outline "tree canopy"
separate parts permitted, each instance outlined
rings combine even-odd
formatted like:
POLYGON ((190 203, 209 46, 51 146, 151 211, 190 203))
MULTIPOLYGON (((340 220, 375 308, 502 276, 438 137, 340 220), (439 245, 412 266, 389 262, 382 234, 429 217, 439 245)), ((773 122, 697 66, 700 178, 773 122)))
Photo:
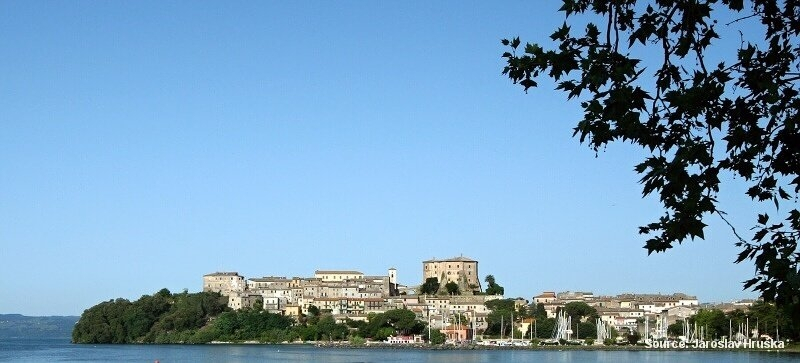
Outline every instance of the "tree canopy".
MULTIPOLYGON (((731 333, 731 326, 736 327, 747 324, 752 331, 758 331, 759 335, 766 334, 774 338, 779 335, 782 337, 798 335, 798 328, 789 321, 780 317, 779 312, 774 304, 762 301, 758 301, 745 310, 737 309, 726 313, 717 309, 701 309, 693 316, 688 319, 688 328, 693 331, 695 327, 703 329, 704 339, 720 339, 727 336, 731 333)), ((674 338, 683 334, 684 322, 680 320, 668 327, 668 331, 674 338)), ((733 331, 735 333, 737 329, 735 327, 733 331)))
POLYGON ((172 295, 166 288, 153 295, 145 295, 133 302, 120 298, 103 302, 85 310, 73 329, 72 341, 76 343, 123 343, 146 342, 166 342, 174 332, 192 331, 204 327, 211 317, 218 315, 226 309, 226 299, 218 294, 205 292, 193 294, 184 293, 172 295))
POLYGON ((85 310, 73 330, 72 341, 76 343, 189 343, 193 344, 217 341, 239 342, 244 341, 256 341, 268 343, 277 343, 296 340, 307 341, 325 340, 330 341, 339 341, 351 338, 382 340, 394 335, 420 334, 426 328, 426 324, 418 320, 415 313, 406 309, 395 309, 377 314, 371 313, 367 322, 349 320, 347 324, 337 323, 333 315, 311 304, 308 309, 310 316, 297 322, 293 317, 268 312, 259 306, 230 311, 226 303, 228 298, 211 292, 171 294, 166 288, 153 295, 146 295, 133 302, 122 298, 106 301, 85 310))
POLYGON ((394 335, 402 335, 419 334, 425 329, 426 324, 416 319, 416 314, 410 310, 404 309, 389 310, 384 313, 370 313, 367 322, 361 321, 351 321, 350 326, 357 329, 357 335, 363 338, 370 338, 376 340, 384 340, 388 337, 394 335))
POLYGON ((593 323, 598 316, 596 309, 590 306, 584 302, 570 302, 565 304, 563 308, 559 308, 559 310, 563 309, 566 314, 571 317, 573 321, 587 320, 593 323))
POLYGON ((449 295, 460 295, 460 291, 459 286, 456 282, 450 282, 446 283, 445 286, 446 290, 449 295))
POLYGON ((643 195, 657 194, 665 213, 653 222, 640 227, 648 253, 665 251, 689 239, 704 238, 707 217, 715 215, 730 225, 737 245, 743 249, 735 262, 753 260, 756 275, 743 286, 760 292, 764 299, 777 302, 796 322, 800 322, 800 278, 797 243, 800 232, 800 211, 795 207, 800 187, 800 137, 798 120, 800 107, 800 3, 788 0, 660 0, 655 2, 630 0, 564 0, 561 8, 568 20, 549 37, 557 44, 551 51, 531 42, 522 46, 519 38, 501 40, 508 48, 503 73, 526 90, 537 86, 536 78, 544 75, 553 79, 569 99, 578 99, 584 112, 573 132, 596 152, 618 140, 639 146, 650 154, 634 168, 641 176, 643 195), (722 179, 746 182, 746 195, 764 213, 755 213, 752 234, 746 237, 730 223, 718 198, 722 179), (574 30, 577 24, 584 25, 578 35, 574 30), (724 36, 734 42, 719 40, 724 36))
POLYGON ((434 295, 438 292, 440 288, 440 284, 437 277, 431 277, 426 279, 426 280, 420 288, 420 294, 434 295))
POLYGON ((487 288, 485 292, 488 295, 504 295, 504 288, 498 284, 497 284, 494 276, 490 274, 485 277, 485 281, 487 284, 487 288))
POLYGON ((512 331, 513 327, 512 319, 515 311, 515 303, 513 299, 498 299, 485 302, 485 305, 490 311, 486 318, 486 324, 487 326, 484 333, 488 335, 505 336, 509 335, 512 331))

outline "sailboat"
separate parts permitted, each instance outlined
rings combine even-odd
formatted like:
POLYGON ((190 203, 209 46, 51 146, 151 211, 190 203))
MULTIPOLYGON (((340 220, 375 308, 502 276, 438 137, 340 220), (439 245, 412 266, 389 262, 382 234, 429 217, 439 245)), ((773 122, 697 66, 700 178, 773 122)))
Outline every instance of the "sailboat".
POLYGON ((561 340, 561 339, 568 340, 571 338, 571 317, 566 315, 562 309, 558 314, 556 320, 556 325, 554 329, 553 333, 550 339, 546 339, 541 342, 540 345, 559 345, 561 340))

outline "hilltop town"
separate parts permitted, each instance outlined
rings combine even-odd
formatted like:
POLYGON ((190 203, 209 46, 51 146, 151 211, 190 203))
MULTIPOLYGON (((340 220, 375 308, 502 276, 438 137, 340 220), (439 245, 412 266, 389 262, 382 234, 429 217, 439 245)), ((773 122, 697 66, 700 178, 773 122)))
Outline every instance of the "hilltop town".
MULTIPOLYGON (((452 258, 427 260, 422 262, 423 281, 413 287, 398 284, 396 268, 388 268, 386 275, 370 276, 358 271, 348 270, 339 271, 317 270, 312 277, 272 277, 247 278, 235 272, 215 272, 203 276, 203 291, 216 292, 228 297, 228 307, 234 310, 257 306, 269 312, 295 317, 308 314, 311 307, 330 312, 338 323, 348 320, 366 321, 370 313, 382 313, 395 309, 407 309, 413 311, 418 319, 441 331, 454 340, 467 340, 473 332, 487 329, 487 316, 491 313, 486 302, 506 298, 501 295, 485 293, 481 285, 477 260, 462 256, 452 258), (423 293, 423 286, 433 278, 439 286, 435 293, 423 293), (452 321, 454 316, 464 317, 465 322, 452 321), (452 290, 444 289, 448 284, 452 290)), ((618 331, 635 330, 642 320, 656 322, 648 329, 652 332, 666 334, 667 326, 695 315, 699 309, 713 307, 708 304, 701 304, 697 297, 682 293, 664 294, 641 294, 629 293, 612 296, 596 295, 590 292, 562 292, 546 291, 529 299, 519 298, 514 299, 515 308, 543 308, 549 318, 555 318, 559 309, 572 302, 582 302, 595 309, 600 322, 618 331)), ((713 306, 724 311, 746 308, 754 301, 743 300, 732 304, 713 306)), ((524 332, 530 330, 533 319, 521 319, 514 322, 516 330, 524 332)))

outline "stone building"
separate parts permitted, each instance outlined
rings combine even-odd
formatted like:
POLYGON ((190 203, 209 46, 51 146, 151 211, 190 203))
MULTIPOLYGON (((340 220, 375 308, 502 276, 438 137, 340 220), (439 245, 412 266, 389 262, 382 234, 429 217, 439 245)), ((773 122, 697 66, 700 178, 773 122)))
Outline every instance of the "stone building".
POLYGON ((441 286, 453 281, 458 284, 462 292, 473 291, 482 291, 478 269, 478 261, 462 256, 440 260, 434 259, 423 261, 423 283, 429 278, 437 278, 441 286))
POLYGON ((391 267, 385 275, 370 276, 354 270, 316 270, 313 277, 298 277, 268 276, 246 280, 236 272, 216 272, 203 276, 203 291, 217 292, 228 298, 228 306, 235 310, 259 305, 267 311, 275 313, 294 314, 307 314, 310 304, 322 309, 330 310, 342 315, 358 315, 385 311, 389 305, 385 299, 398 295, 397 270, 391 267))
POLYGON ((214 272, 203 276, 203 292, 217 292, 223 295, 229 295, 232 293, 244 292, 247 286, 244 277, 239 275, 237 272, 214 272))

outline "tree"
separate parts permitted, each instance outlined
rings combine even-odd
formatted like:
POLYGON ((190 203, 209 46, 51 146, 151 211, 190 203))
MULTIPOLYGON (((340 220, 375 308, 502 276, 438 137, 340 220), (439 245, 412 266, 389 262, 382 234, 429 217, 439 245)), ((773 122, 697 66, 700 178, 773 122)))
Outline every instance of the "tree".
POLYGON ((405 309, 394 309, 386 311, 383 315, 386 324, 394 328, 398 334, 405 335, 421 332, 424 327, 424 325, 416 319, 416 315, 413 311, 405 309))
POLYGON ((263 297, 258 297, 252 301, 250 308, 258 310, 263 310, 264 304, 263 297))
POLYGON ((486 319, 486 326, 485 334, 494 335, 499 335, 503 336, 508 335, 513 327, 512 319, 515 309, 515 304, 513 299, 497 299, 485 302, 484 305, 491 310, 486 319))
POLYGON ((306 319, 307 323, 309 324, 316 325, 320 319, 321 313, 320 309, 316 306, 312 304, 313 305, 309 305, 308 309, 308 315, 306 319))
POLYGON ((533 312, 533 316, 537 319, 539 320, 543 320, 547 318, 547 313, 544 307, 544 303, 537 303, 535 308, 533 312))
POLYGON ((448 318, 451 325, 454 325, 462 327, 470 327, 470 321, 469 317, 462 313, 457 312, 453 312, 448 318))
POLYGON ((729 336, 729 323, 727 318, 721 310, 713 309, 707 310, 701 309, 690 319, 689 323, 693 326, 695 323, 704 329, 706 338, 711 339, 720 339, 725 336, 729 336))
POLYGON ((536 318, 535 331, 535 337, 542 338, 550 338, 554 331, 556 327, 556 320, 553 318, 548 318, 536 318))
POLYGON ((571 302, 564 305, 563 309, 567 315, 571 317, 573 321, 577 322, 585 318, 592 322, 598 317, 596 309, 583 302, 571 302))
POLYGON ((383 313, 369 313, 367 319, 367 323, 361 327, 359 327, 359 335, 366 338, 374 338, 380 329, 387 326, 386 320, 383 313))
POLYGON ((451 295, 460 295, 459 285, 456 283, 451 281, 446 284, 445 285, 445 290, 446 288, 448 294, 451 295))
POLYGON ((679 320, 674 323, 669 325, 667 331, 670 336, 674 337, 678 337, 683 335, 684 333, 684 322, 681 320, 679 320))
POLYGON ((628 343, 632 345, 636 345, 641 337, 638 331, 634 330, 634 331, 628 334, 627 337, 628 343))
POLYGON ((793 324, 779 316, 779 312, 774 304, 762 301, 758 301, 748 308, 747 315, 749 319, 750 326, 758 328, 760 334, 766 334, 774 337, 777 329, 781 336, 796 336, 799 334, 800 326, 793 324))
POLYGON ((506 298, 508 299, 497 299, 486 301, 484 304, 487 308, 494 311, 499 310, 503 310, 513 312, 515 308, 515 303, 513 299, 506 298))
POLYGON ((532 316, 530 313, 530 312, 527 305, 520 305, 517 310, 516 315, 521 318, 527 318, 532 316))
MULTIPOLYGON (((439 330, 437 329, 431 329, 430 333, 430 337, 429 344, 440 345, 446 342, 446 335, 439 330)), ((424 337, 427 338, 427 335, 424 337)))
POLYGON ((440 287, 440 284, 437 277, 431 277, 426 279, 425 284, 424 282, 420 289, 420 294, 431 295, 435 295, 438 291, 440 287))
POLYGON ((72 341, 76 343, 126 343, 125 324, 124 318, 126 310, 132 305, 128 300, 122 298, 101 303, 89 309, 85 310, 76 324, 72 334, 72 341))
POLYGON ((316 325, 317 334, 319 335, 319 339, 326 340, 336 340, 338 341, 347 338, 348 333, 348 329, 347 325, 337 323, 332 315, 326 314, 320 318, 319 321, 316 325))
POLYGON ((381 313, 369 313, 367 323, 350 323, 350 327, 358 327, 358 336, 380 340, 385 340, 386 337, 398 334, 403 335, 417 334, 422 332, 425 328, 425 324, 416 319, 416 314, 410 310, 404 309, 394 309, 381 313))
POLYGON ((582 339, 591 338, 593 339, 597 337, 597 330, 594 321, 589 322, 574 322, 576 325, 576 337, 582 339))
POLYGON ((485 277, 485 281, 487 284, 486 294, 489 295, 504 295, 504 288, 498 284, 497 284, 494 276, 490 274, 485 277))
POLYGON ((396 332, 390 327, 381 327, 383 328, 379 328, 373 338, 376 340, 385 341, 388 337, 393 336, 396 332))
POLYGON ((544 73, 558 83, 556 89, 566 92, 568 99, 578 98, 585 114, 573 131, 596 152, 615 141, 630 142, 651 154, 634 168, 641 176, 643 195, 657 194, 665 212, 659 219, 638 229, 645 236, 647 253, 662 252, 689 239, 704 238, 705 221, 714 214, 731 227, 736 243, 742 250, 735 262, 754 261, 756 275, 743 286, 759 292, 766 301, 776 301, 786 315, 800 325, 800 254, 796 246, 800 232, 800 211, 792 205, 800 193, 800 55, 800 5, 796 1, 742 0, 662 0, 646 5, 636 0, 564 0, 561 9, 572 23, 595 16, 600 25, 588 22, 582 35, 571 35, 572 27, 565 23, 550 36, 558 48, 547 51, 537 44, 526 44, 521 50, 519 38, 501 40, 510 50, 502 55, 507 61, 502 73, 527 90, 538 85, 535 79, 544 73), (746 241, 728 220, 717 198, 723 179, 747 182, 747 196, 766 211, 757 215, 752 235, 746 241), (739 46, 723 50, 722 36, 731 38, 739 46), (771 209, 784 215, 772 223, 767 212, 771 209), (710 56, 727 55, 729 60, 713 64, 710 56), (748 26, 745 32, 737 28, 748 26))
MULTIPOLYGON (((226 307, 228 300, 217 293, 204 292, 192 294, 185 292, 173 295, 165 288, 153 295, 145 295, 133 302, 123 299, 110 300, 91 307, 84 312, 73 330, 72 340, 76 343, 146 343, 203 342, 213 340, 219 332, 217 328, 200 331, 213 316, 218 316, 226 307)), ((221 328, 227 322, 233 322, 230 326, 233 331, 237 326, 237 319, 221 319, 221 328)))

